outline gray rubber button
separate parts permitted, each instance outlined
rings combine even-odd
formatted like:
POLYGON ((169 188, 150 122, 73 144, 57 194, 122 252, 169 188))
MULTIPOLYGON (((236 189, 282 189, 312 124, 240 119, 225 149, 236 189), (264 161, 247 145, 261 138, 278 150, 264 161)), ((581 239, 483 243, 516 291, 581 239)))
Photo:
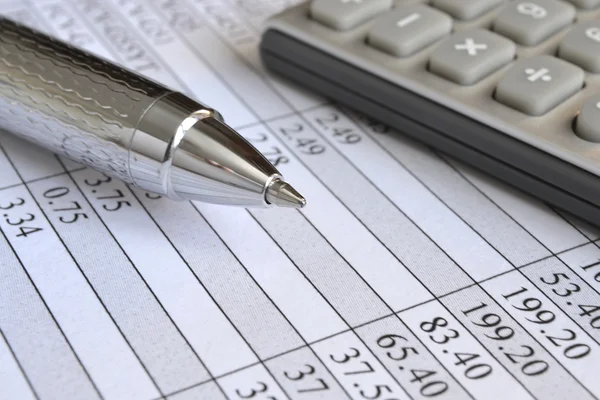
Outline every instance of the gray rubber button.
POLYGON ((527 46, 534 46, 540 43, 570 24, 574 21, 576 15, 576 11, 575 7, 563 1, 553 0, 535 0, 525 1, 519 0, 507 4, 497 17, 493 24, 493 30, 503 35, 508 37, 518 43, 527 46))
POLYGON ((480 16, 507 1, 508 0, 433 0, 432 5, 437 8, 448 13, 458 20, 471 20, 480 16))
POLYGON ((559 47, 558 56, 579 66, 588 71, 595 73, 600 73, 600 21, 589 21, 577 25, 565 36, 559 47))
POLYGON ((419 51, 450 33, 452 28, 452 19, 444 13, 423 5, 400 7, 376 19, 368 36, 368 42, 371 46, 397 57, 407 57, 419 51))
POLYGON ((557 58, 549 56, 539 56, 518 61, 504 76, 497 86, 495 97, 497 101, 526 114, 533 116, 542 116, 576 93, 583 87, 584 79, 584 72, 580 68, 557 58))
POLYGON ((587 10, 596 8, 600 6, 600 0, 566 0, 574 5, 578 8, 587 10))
POLYGON ((575 129, 576 134, 581 138, 588 141, 600 143, 600 96, 598 95, 589 99, 585 104, 576 120, 575 129))
POLYGON ((429 68, 431 72, 462 85, 472 85, 479 81, 513 60, 516 52, 516 45, 507 39, 486 30, 475 30, 471 31, 463 31, 455 33, 439 45, 432 54, 429 63, 429 68))
POLYGON ((352 29, 368 21, 377 15, 390 9, 393 4, 393 0, 313 0, 310 5, 310 14, 313 19, 327 26, 336 30, 347 30, 352 29))

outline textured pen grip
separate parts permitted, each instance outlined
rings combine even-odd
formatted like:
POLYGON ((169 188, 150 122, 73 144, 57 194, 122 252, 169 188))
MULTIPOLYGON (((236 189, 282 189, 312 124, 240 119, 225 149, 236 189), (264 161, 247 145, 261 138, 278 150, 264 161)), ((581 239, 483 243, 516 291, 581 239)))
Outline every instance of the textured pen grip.
POLYGON ((128 182, 132 183, 129 167, 128 150, 136 126, 142 116, 156 100, 170 91, 166 88, 92 55, 4 18, 0 16, 0 128, 36 143, 48 149, 128 182))

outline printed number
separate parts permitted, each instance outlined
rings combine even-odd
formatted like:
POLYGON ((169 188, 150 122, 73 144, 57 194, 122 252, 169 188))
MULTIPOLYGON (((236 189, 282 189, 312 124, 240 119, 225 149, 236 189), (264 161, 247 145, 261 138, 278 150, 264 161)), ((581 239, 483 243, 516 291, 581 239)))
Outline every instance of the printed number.
MULTIPOLYGON (((58 187, 47 190, 43 193, 43 197, 54 200, 65 196, 70 193, 69 188, 65 187, 58 187)), ((69 224, 74 223, 79 220, 80 217, 84 219, 88 219, 87 213, 79 212, 74 212, 70 217, 62 216, 59 217, 59 221, 63 223, 69 224)), ((51 211, 57 212, 78 211, 82 209, 81 205, 76 201, 71 201, 70 206, 66 207, 59 208, 55 208, 51 211)), ((51 201, 50 204, 54 204, 51 201)))
MULTIPOLYGON (((486 377, 491 374, 493 370, 491 366, 487 364, 480 363, 474 365, 468 366, 464 373, 468 379, 481 379, 486 377)), ((453 365, 460 366, 466 366, 472 361, 482 357, 478 354, 464 353, 454 353, 455 357, 459 360, 453 365)))
POLYGON ((32 214, 29 213, 25 214, 29 217, 25 218, 20 218, 17 220, 11 220, 10 218, 6 218, 6 223, 12 226, 17 226, 21 225, 26 222, 30 222, 34 220, 35 218, 36 217, 32 214))
MULTIPOLYGON (((541 375, 549 369, 549 365, 545 361, 541 360, 534 360, 528 362, 524 364, 521 368, 522 373, 528 376, 534 376, 541 375)), ((525 353, 512 353, 504 352, 505 356, 514 364, 519 364, 520 362, 517 358, 528 358, 534 356, 535 353, 532 347, 525 345, 520 346, 525 349, 525 353)))
POLYGON ((151 200, 155 200, 162 199, 162 196, 154 193, 145 192, 145 197, 151 200))
POLYGON ((275 166, 277 166, 281 164, 285 164, 289 163, 289 158, 286 157, 282 155, 282 152, 278 147, 272 146, 270 150, 268 151, 262 151, 263 156, 269 160, 269 162, 275 166))
POLYGON ((332 131, 333 136, 336 140, 338 142, 342 144, 354 144, 359 143, 362 139, 362 137, 356 133, 353 129, 349 128, 331 127, 330 125, 340 121, 340 115, 335 113, 331 113, 326 117, 321 117, 315 118, 315 121, 323 130, 332 131))
POLYGON ((117 194, 112 195, 108 195, 102 196, 97 197, 97 200, 116 200, 115 204, 103 204, 101 207, 107 211, 112 212, 119 210, 124 206, 132 207, 131 206, 130 202, 125 200, 117 200, 125 197, 124 193, 119 189, 112 189, 117 194))
MULTIPOLYGON (((534 312, 535 316, 533 319, 529 318, 525 318, 530 322, 538 324, 547 324, 553 322, 556 318, 555 314, 551 311, 541 309, 542 305, 542 301, 536 298, 532 297, 528 297, 522 301, 521 305, 516 305, 512 304, 513 308, 521 311, 528 312, 534 312)), ((524 293, 529 290, 523 287, 520 289, 512 293, 502 296, 507 300, 512 297, 524 293)))
MULTIPOLYGON (((295 374, 291 374, 285 370, 284 376, 290 380, 294 381, 298 381, 302 380, 306 377, 312 375, 316 372, 315 368, 311 365, 305 364, 306 371, 301 370, 303 369, 298 370, 295 374)), ((314 380, 318 383, 318 386, 309 388, 299 389, 296 391, 299 393, 304 393, 321 391, 328 390, 329 387, 323 379, 318 378, 314 380)))
POLYGON ((26 237, 31 234, 41 231, 42 231, 42 228, 36 228, 24 227, 20 227, 19 229, 21 233, 15 236, 18 237, 26 237))
POLYGON ((120 200, 116 202, 113 207, 110 207, 105 204, 102 207, 107 211, 112 212, 120 210, 124 205, 130 207, 132 207, 131 206, 130 202, 120 200))
MULTIPOLYGON (((587 265, 580 267, 585 271, 596 267, 600 267, 600 261, 587 265)), ((595 274, 594 279, 596 281, 600 283, 600 272, 599 272, 595 274)))
POLYGON ((362 141, 362 137, 360 135, 356 134, 354 130, 350 128, 344 128, 346 129, 338 128, 333 128, 333 135, 339 143, 346 144, 354 144, 358 143, 362 141))
MULTIPOLYGON (((494 329, 494 334, 490 335, 486 333, 485 336, 491 339, 496 340, 506 340, 512 338, 514 335, 514 330, 507 326, 500 326, 502 320, 500 316, 496 314, 492 313, 487 313, 480 317, 480 321, 472 320, 470 321, 475 325, 481 327, 494 329)), ((488 305, 484 303, 480 305, 472 308, 468 310, 463 311, 463 314, 466 316, 475 311, 484 309, 488 307, 488 305)))
POLYGON ((300 124, 296 124, 291 127, 281 128, 279 130, 282 135, 287 139, 294 142, 296 146, 300 152, 306 155, 318 155, 324 153, 327 149, 322 145, 315 139, 304 138, 297 136, 300 134, 305 132, 305 127, 300 124))
POLYGON ((50 199, 56 199, 64 196, 68 194, 70 191, 67 187, 57 187, 48 190, 43 193, 43 197, 50 199))
POLYGON ((354 115, 359 122, 365 124, 372 132, 381 134, 385 134, 389 133, 390 129, 389 127, 370 118, 362 114, 355 113, 354 115))
POLYGON ((0 210, 9 210, 13 208, 14 207, 21 206, 25 204, 25 200, 21 198, 17 198, 16 201, 17 202, 12 202, 5 206, 0 206, 0 210))
MULTIPOLYGON (((31 234, 42 231, 42 228, 22 226, 24 224, 35 220, 35 215, 28 213, 23 214, 16 217, 12 217, 7 214, 3 215, 6 223, 13 227, 17 227, 20 233, 15 236, 17 237, 26 237, 31 234)), ((14 202, 12 202, 8 205, 2 207, 3 210, 9 210, 15 207, 21 206, 25 204, 25 199, 19 198, 14 202)))
MULTIPOLYGON (((445 327, 449 324, 445 319, 440 317, 435 317, 432 322, 422 322, 420 326, 423 331, 431 333, 435 331, 439 327, 445 327)), ((443 338, 439 338, 433 335, 429 336, 431 340, 435 343, 440 344, 445 344, 451 340, 459 337, 459 332, 453 329, 446 329, 450 334, 443 334, 443 338)))
POLYGON ((442 381, 434 381, 426 383, 422 382, 429 378, 435 376, 437 372, 428 370, 412 369, 411 368, 410 372, 414 378, 410 380, 410 383, 424 383, 420 390, 421 394, 426 397, 434 397, 444 393, 448 390, 448 384, 442 381))
MULTIPOLYGON (((343 358, 336 358, 332 353, 330 356, 331 360, 337 363, 343 364, 349 361, 354 358, 358 358, 361 355, 359 350, 355 348, 350 348, 351 352, 350 354, 344 353, 343 358)), ((374 372, 374 370, 370 363, 366 361, 359 362, 367 367, 367 368, 358 370, 345 372, 344 375, 355 375, 365 373, 369 373, 374 372)))
MULTIPOLYGON (((261 382, 256 382, 257 387, 255 388, 251 388, 246 391, 242 392, 240 389, 236 389, 236 394, 242 399, 249 399, 253 398, 257 395, 262 393, 266 393, 268 391, 268 387, 265 383, 261 382)), ((270 400, 276 400, 276 398, 272 396, 271 396, 266 399, 270 400)))
MULTIPOLYGON (((398 344, 400 352, 396 353, 389 351, 385 354, 391 359, 395 361, 403 361, 411 354, 419 355, 418 351, 412 347, 406 347, 400 346, 400 343, 404 341, 409 341, 405 337, 394 334, 388 334, 380 337, 377 341, 378 346, 385 349, 390 349, 395 348, 398 344)), ((424 383, 421 381, 438 373, 434 371, 410 370, 415 378, 410 382, 422 384, 420 388, 421 395, 425 397, 434 397, 444 393, 448 390, 448 383, 441 381, 433 381, 424 383), (418 375, 422 373, 425 375, 418 375)))
MULTIPOLYGON (((590 317, 591 316, 597 312, 600 311, 600 306, 592 305, 579 305, 580 311, 582 311, 583 312, 578 315, 581 316, 586 316, 590 317)), ((596 316, 590 320, 590 325, 595 329, 600 329, 600 316, 596 316)))
MULTIPOLYGON (((580 292, 581 290, 580 286, 572 282, 568 282, 569 288, 564 288, 560 289, 553 288, 552 291, 557 295, 561 297, 567 297, 574 293, 580 292)), ((548 285, 552 286, 556 285, 560 283, 561 279, 570 280, 571 278, 567 275, 563 273, 553 273, 552 278, 546 279, 544 276, 539 279, 544 283, 548 285)))
POLYGON ((309 370, 307 371, 298 370, 295 377, 287 372, 284 372, 284 376, 289 379, 295 381, 303 379, 305 376, 314 374, 315 370, 313 366, 306 364, 305 367, 309 370))
MULTIPOLYGON (((377 341, 378 345, 383 348, 391 348, 395 346, 398 341, 407 341, 407 339, 399 335, 390 334, 381 336, 377 341)), ((390 351, 389 350, 386 354, 389 358, 395 361, 401 361, 407 358, 410 353, 417 355, 419 354, 415 348, 411 347, 400 347, 400 352, 398 356, 390 351)))
POLYGON ((94 181, 89 181, 91 180, 85 179, 84 182, 85 184, 91 187, 96 187, 106 183, 110 183, 112 180, 112 178, 105 175, 103 179, 98 179, 94 181))
POLYGON ((332 354, 330 356, 331 360, 337 363, 346 363, 352 359, 353 358, 358 358, 360 355, 360 351, 355 348, 350 348, 351 352, 353 353, 349 354, 344 353, 343 357, 341 359, 337 358, 332 354))
MULTIPOLYGON (((587 344, 579 343, 568 346, 563 353, 567 358, 572 359, 578 359, 582 358, 586 356, 591 353, 591 349, 587 344)), ((547 335, 546 337, 554 346, 558 347, 562 347, 562 344, 559 342, 567 342, 575 340, 577 336, 575 332, 569 329, 563 329, 563 331, 567 333, 566 337, 551 336, 547 335)))
POLYGON ((375 385, 375 393, 373 394, 367 394, 366 391, 362 390, 359 391, 360 395, 364 398, 370 400, 375 400, 380 398, 383 393, 383 388, 388 393, 392 393, 392 391, 389 386, 385 385, 375 385))
POLYGON ((262 143, 268 141, 268 135, 267 135, 264 133, 259 133, 257 138, 253 137, 246 137, 246 140, 250 143, 262 143))

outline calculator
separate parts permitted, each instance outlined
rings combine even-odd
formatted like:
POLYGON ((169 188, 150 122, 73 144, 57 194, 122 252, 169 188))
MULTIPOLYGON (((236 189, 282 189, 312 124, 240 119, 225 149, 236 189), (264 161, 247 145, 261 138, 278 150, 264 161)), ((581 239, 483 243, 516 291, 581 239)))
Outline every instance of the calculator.
POLYGON ((595 224, 600 224, 600 0, 318 0, 312 0, 286 10, 267 21, 261 43, 261 58, 268 69, 396 129, 400 132, 467 163, 553 205, 595 224))

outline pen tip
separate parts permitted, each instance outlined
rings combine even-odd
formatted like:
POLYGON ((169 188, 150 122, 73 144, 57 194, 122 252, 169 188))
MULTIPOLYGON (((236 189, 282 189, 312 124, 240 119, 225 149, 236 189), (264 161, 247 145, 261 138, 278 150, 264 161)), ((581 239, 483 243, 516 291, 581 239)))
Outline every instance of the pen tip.
POLYGON ((268 203, 281 207, 298 208, 303 208, 306 204, 306 199, 289 184, 279 179, 275 179, 271 184, 267 190, 266 195, 266 199, 268 203))

